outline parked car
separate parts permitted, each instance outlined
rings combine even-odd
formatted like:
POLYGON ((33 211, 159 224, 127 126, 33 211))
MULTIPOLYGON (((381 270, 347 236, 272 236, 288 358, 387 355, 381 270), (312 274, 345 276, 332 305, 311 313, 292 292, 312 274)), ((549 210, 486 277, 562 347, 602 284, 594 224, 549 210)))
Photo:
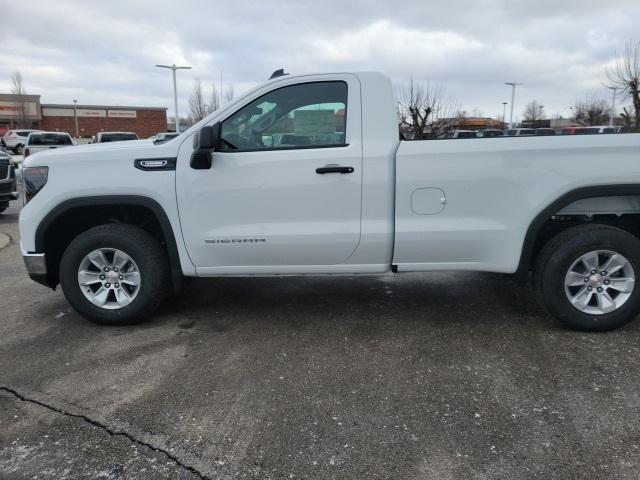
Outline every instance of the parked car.
POLYGON ((29 134, 33 132, 39 132, 42 130, 36 130, 23 129, 19 130, 10 130, 5 133, 1 140, 3 146, 17 154, 21 155, 24 154, 24 150, 29 134))
POLYGON ((482 138, 498 137, 503 136, 503 130, 495 129, 486 129, 484 130, 479 130, 477 133, 477 137, 482 138))
POLYGON ((17 188, 17 183, 15 171, 15 167, 10 155, 3 151, 0 151, 0 213, 4 212, 8 207, 11 200, 16 200, 19 196, 17 188))
POLYGON ((508 129, 504 131, 504 136, 534 136, 535 134, 535 129, 527 128, 518 128, 514 129, 508 129))
POLYGON ((134 140, 138 140, 139 138, 136 133, 132 132, 100 132, 95 135, 90 143, 102 143, 123 141, 134 140))
POLYGON ((535 135, 538 136, 545 136, 554 135, 556 134, 556 130, 552 128, 536 128, 535 131, 535 135))
POLYGON ((564 135, 582 135, 605 134, 612 134, 616 133, 616 127, 600 126, 593 126, 591 127, 566 127, 561 129, 560 133, 564 135))
POLYGON ((158 133, 155 135, 151 137, 153 139, 154 143, 162 143, 173 139, 180 135, 179 133, 173 132, 161 132, 163 133, 158 133))
POLYGON ((457 129, 455 130, 449 134, 448 138, 456 139, 460 138, 477 138, 477 136, 476 131, 470 130, 465 130, 457 129))
POLYGON ((601 134, 613 134, 617 133, 616 128, 617 127, 609 126, 602 126, 598 127, 595 127, 599 129, 598 133, 601 134))
MULTIPOLYGON (((59 282, 68 301, 80 314, 96 322, 113 325, 141 321, 158 308, 169 293, 179 291, 184 277, 374 274, 452 270, 466 270, 509 273, 524 284, 533 272, 533 285, 521 295, 535 295, 564 326, 600 331, 620 326, 640 314, 640 241, 636 227, 640 219, 640 134, 548 137, 494 138, 470 140, 400 141, 392 81, 378 73, 332 73, 276 77, 213 113, 182 134, 184 141, 111 146, 83 146, 41 153, 24 160, 25 205, 20 214, 20 247, 30 277, 54 289, 59 282), (288 135, 308 138, 303 144, 282 146, 264 139, 288 135)), ((464 302, 453 285, 456 301, 464 302)))
POLYGON ((62 132, 34 132, 29 134, 26 143, 24 153, 25 158, 35 153, 46 150, 70 146, 74 145, 72 138, 68 133, 62 132))

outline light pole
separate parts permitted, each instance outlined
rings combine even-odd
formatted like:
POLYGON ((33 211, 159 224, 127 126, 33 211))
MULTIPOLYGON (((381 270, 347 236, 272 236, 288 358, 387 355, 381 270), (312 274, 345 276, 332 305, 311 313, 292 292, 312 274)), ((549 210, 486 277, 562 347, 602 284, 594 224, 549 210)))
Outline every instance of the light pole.
POLYGON ((75 130, 75 138, 79 138, 78 120, 77 113, 77 99, 75 99, 73 100, 74 104, 74 110, 75 130))
MULTIPOLYGON (((543 110, 544 106, 542 105, 540 105, 539 108, 539 124, 541 124, 541 122, 543 119, 543 110)), ((534 126, 535 128, 535 125, 534 126)))
POLYGON ((509 128, 512 129, 513 127, 513 117, 514 107, 515 95, 516 87, 523 84, 515 81, 513 82, 505 82, 506 85, 508 85, 512 86, 512 94, 510 112, 510 117, 509 128))
POLYGON ((173 78, 174 101, 175 115, 175 129, 176 133, 180 133, 179 119, 178 106, 177 92, 176 79, 176 70, 183 69, 191 69, 191 66, 177 66, 174 64, 170 65, 156 65, 156 67, 162 68, 166 68, 172 70, 173 78))
POLYGON ((612 100, 609 124, 610 127, 613 126, 615 111, 615 104, 617 89, 617 87, 607 87, 612 90, 612 100))
POLYGON ((503 128, 504 128, 506 112, 506 106, 508 102, 502 102, 503 106, 503 111, 502 120, 503 128))

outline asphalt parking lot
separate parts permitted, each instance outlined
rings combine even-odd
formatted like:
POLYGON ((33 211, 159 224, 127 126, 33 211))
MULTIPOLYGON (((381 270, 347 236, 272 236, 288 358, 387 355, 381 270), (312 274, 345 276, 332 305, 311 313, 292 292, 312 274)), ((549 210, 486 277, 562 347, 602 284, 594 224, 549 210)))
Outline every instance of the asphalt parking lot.
POLYGON ((17 201, 0 221, 0 479, 172 478, 445 479, 640 479, 640 321, 606 335, 564 331, 539 310, 527 290, 499 276, 473 273, 409 275, 389 277, 211 279, 194 281, 183 296, 168 303, 151 322, 133 327, 104 328, 88 323, 70 309, 60 291, 53 292, 30 281, 24 272, 18 250, 17 201))

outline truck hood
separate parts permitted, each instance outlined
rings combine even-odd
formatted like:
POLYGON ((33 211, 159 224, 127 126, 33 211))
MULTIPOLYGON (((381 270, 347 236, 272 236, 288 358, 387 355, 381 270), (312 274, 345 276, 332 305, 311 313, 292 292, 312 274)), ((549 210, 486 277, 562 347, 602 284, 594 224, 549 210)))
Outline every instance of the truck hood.
POLYGON ((132 158, 162 156, 174 156, 181 142, 177 139, 166 143, 156 144, 150 139, 136 140, 70 146, 62 148, 50 149, 34 153, 25 159, 24 166, 46 166, 50 164, 56 164, 62 161, 83 159, 87 161, 95 161, 102 160, 106 161, 110 158, 116 158, 126 156, 132 158))

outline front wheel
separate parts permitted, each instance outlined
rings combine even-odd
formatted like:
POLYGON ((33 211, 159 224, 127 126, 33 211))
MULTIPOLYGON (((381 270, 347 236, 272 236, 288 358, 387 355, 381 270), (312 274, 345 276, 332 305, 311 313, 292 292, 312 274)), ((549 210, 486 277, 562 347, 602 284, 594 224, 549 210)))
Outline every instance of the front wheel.
POLYGON ((573 227, 558 234, 545 245, 538 256, 534 271, 534 283, 545 308, 564 325, 578 330, 604 331, 619 327, 634 319, 640 312, 640 290, 635 277, 640 274, 640 240, 626 231, 614 227, 593 224, 573 227))
POLYGON ((65 296, 71 305, 82 315, 93 322, 109 325, 121 325, 137 323, 144 320, 157 309, 168 293, 169 272, 166 254, 157 240, 146 231, 129 225, 108 224, 92 228, 74 239, 63 254, 60 266, 60 282, 65 296))

